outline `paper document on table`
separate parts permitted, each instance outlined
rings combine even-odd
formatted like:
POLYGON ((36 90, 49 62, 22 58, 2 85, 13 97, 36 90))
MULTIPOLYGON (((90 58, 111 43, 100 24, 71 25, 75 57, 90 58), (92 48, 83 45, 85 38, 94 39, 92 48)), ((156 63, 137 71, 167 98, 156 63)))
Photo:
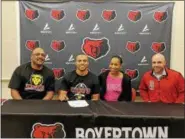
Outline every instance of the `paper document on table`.
POLYGON ((71 100, 73 101, 68 101, 68 104, 72 107, 87 107, 89 104, 88 105, 87 101, 83 100, 71 100))

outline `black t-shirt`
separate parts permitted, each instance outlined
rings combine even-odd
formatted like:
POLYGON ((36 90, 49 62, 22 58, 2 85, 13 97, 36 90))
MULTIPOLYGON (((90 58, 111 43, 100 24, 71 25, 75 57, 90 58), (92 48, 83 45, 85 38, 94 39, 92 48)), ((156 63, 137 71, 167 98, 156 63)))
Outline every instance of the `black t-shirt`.
POLYGON ((82 99, 91 100, 92 93, 93 94, 98 93, 98 95, 100 91, 98 77, 92 73, 90 72, 88 72, 88 74, 84 76, 81 76, 76 73, 76 71, 71 71, 73 72, 68 73, 62 78, 61 83, 59 90, 63 90, 69 92, 67 93, 69 100, 80 100, 82 99))
POLYGON ((54 75, 51 69, 50 69, 45 66, 43 66, 42 70, 36 70, 31 67, 31 62, 30 62, 17 67, 12 76, 8 87, 12 89, 15 89, 19 91, 20 95, 23 99, 43 99, 47 92, 48 91, 54 91, 54 87, 55 81, 54 75))

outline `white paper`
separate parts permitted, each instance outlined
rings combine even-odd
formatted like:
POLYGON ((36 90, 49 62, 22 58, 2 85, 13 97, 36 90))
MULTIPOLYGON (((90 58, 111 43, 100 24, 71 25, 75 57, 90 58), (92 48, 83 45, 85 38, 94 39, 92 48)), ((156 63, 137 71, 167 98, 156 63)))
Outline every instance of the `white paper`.
POLYGON ((88 102, 84 100, 71 100, 73 101, 68 101, 69 106, 77 108, 78 107, 86 107, 90 104, 86 103, 88 102))

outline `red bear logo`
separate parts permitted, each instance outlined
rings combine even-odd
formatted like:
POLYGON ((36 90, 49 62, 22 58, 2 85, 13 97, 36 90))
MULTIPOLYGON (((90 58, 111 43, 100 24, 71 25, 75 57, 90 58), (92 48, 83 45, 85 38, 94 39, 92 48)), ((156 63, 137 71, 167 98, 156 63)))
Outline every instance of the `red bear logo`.
POLYGON ((51 124, 47 124, 35 123, 32 128, 31 137, 32 138, 65 138, 66 134, 64 130, 64 128, 63 124, 59 123, 51 124))
POLYGON ((153 18, 154 16, 155 21, 160 23, 166 20, 168 15, 168 13, 167 12, 157 11, 155 12, 153 18))
POLYGON ((109 21, 109 22, 115 19, 116 17, 116 11, 114 10, 105 10, 102 12, 102 16, 105 21, 109 21))
POLYGON ((88 10, 78 10, 76 15, 79 20, 84 21, 85 21, 90 18, 90 11, 88 10))
POLYGON ((51 14, 52 18, 58 21, 64 18, 65 15, 64 10, 62 10, 52 9, 51 14))
POLYGON ((154 52, 156 53, 160 53, 164 51, 165 51, 166 47, 166 44, 163 42, 153 42, 151 47, 154 52))
POLYGON ((25 16, 30 20, 34 20, 38 18, 39 17, 39 13, 38 10, 28 9, 26 9, 25 12, 25 16))
POLYGON ((125 73, 130 76, 131 80, 134 80, 138 78, 139 76, 139 71, 136 69, 132 70, 130 69, 126 69, 125 73))
POLYGON ((59 80, 60 79, 62 78, 65 73, 65 69, 63 68, 52 68, 53 74, 54 72, 55 79, 59 80))
POLYGON ((141 18, 141 12, 139 11, 134 11, 130 10, 128 13, 128 19, 131 21, 136 22, 140 20, 141 18))
POLYGON ((25 45, 27 49, 31 51, 36 48, 40 46, 40 41, 38 40, 27 40, 25 45))
POLYGON ((126 45, 126 48, 129 52, 134 53, 138 52, 140 49, 140 42, 137 41, 135 42, 128 41, 126 45))
POLYGON ((50 47, 54 50, 54 51, 59 52, 63 50, 64 50, 65 46, 65 42, 62 40, 52 40, 50 47))
POLYGON ((84 53, 95 60, 97 60, 107 55, 110 50, 109 40, 108 39, 104 37, 104 38, 99 39, 85 38, 83 41, 82 47, 81 48, 84 53))

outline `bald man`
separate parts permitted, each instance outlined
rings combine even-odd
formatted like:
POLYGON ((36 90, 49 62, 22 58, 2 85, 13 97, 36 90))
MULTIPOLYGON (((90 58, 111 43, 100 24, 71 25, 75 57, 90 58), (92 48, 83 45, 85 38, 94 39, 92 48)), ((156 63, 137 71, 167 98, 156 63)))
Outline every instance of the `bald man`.
POLYGON ((87 55, 81 54, 76 57, 75 66, 76 64, 76 69, 73 71, 66 74, 63 78, 61 82, 61 85, 58 92, 59 94, 59 100, 63 101, 72 100, 98 100, 99 98, 99 94, 100 90, 99 84, 98 77, 88 70, 89 63, 87 55))
POLYGON ((36 99, 51 100, 54 94, 54 87, 55 79, 52 70, 43 65, 44 63, 46 54, 42 48, 36 48, 32 51, 31 56, 31 61, 16 68, 12 76, 8 86, 11 90, 11 94, 12 98, 17 100, 28 99, 36 99))
POLYGON ((152 70, 145 73, 141 80, 139 88, 141 98, 142 98, 144 102, 154 102, 173 103, 184 103, 184 97, 185 93, 184 88, 184 79, 182 75, 178 72, 171 69, 168 69, 166 66, 166 61, 164 55, 163 55, 159 53, 152 56, 152 70))

